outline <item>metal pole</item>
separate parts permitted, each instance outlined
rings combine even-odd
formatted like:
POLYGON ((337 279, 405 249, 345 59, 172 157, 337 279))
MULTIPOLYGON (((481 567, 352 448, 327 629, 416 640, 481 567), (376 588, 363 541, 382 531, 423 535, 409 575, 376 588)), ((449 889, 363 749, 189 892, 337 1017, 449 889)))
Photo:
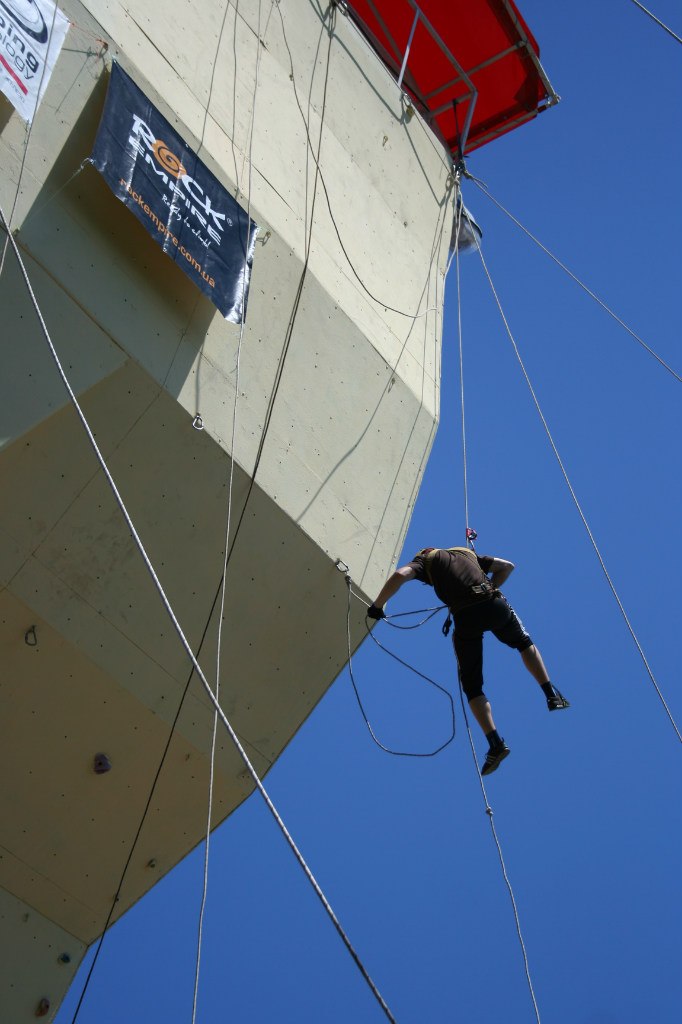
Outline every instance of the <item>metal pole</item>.
POLYGON ((401 87, 404 74, 407 64, 409 54, 414 35, 421 12, 417 7, 408 40, 398 80, 398 87, 401 87))

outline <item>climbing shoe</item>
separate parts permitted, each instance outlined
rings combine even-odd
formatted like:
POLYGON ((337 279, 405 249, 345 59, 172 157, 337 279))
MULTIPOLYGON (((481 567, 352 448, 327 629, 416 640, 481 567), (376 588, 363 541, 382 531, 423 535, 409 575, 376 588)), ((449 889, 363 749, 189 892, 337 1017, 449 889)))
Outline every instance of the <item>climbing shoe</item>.
POLYGON ((549 712, 569 708, 570 704, 556 688, 553 696, 547 699, 547 704, 549 712))
POLYGON ((510 750, 503 740, 500 744, 490 748, 481 769, 481 775, 486 776, 496 771, 502 761, 510 754, 510 750))

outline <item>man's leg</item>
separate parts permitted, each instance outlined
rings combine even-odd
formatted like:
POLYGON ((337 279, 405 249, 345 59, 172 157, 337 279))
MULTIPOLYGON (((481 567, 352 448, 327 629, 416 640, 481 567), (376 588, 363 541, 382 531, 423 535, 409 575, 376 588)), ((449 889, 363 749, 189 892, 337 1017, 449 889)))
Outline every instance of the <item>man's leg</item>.
POLYGON ((548 710, 554 711, 570 707, 569 703, 557 689, 551 683, 541 655, 534 644, 520 652, 524 665, 540 686, 547 700, 548 710))
POLYGON ((547 700, 548 710, 553 711, 567 708, 571 705, 552 684, 542 657, 513 609, 504 598, 496 600, 494 609, 500 616, 500 624, 493 628, 494 635, 502 642, 519 651, 525 667, 539 685, 547 700))
POLYGON ((537 648, 534 644, 524 650, 520 651, 521 657, 526 668, 541 687, 542 686, 549 683, 550 679, 541 655, 537 648))
POLYGON ((501 763, 511 752, 496 730, 489 701, 483 692, 483 633, 468 616, 468 627, 462 628, 456 617, 453 641, 458 664, 461 685, 473 715, 489 742, 489 749, 481 769, 481 775, 488 775, 495 771, 501 763))
POLYGON ((495 726, 492 715, 490 703, 484 693, 469 700, 469 706, 474 717, 486 736, 490 733, 495 730, 495 726))

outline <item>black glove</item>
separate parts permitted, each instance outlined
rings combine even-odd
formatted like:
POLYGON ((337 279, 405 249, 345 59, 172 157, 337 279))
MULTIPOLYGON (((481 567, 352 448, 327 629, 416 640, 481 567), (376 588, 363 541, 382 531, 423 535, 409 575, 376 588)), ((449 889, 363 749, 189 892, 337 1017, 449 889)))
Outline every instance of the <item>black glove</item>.
POLYGON ((384 610, 372 604, 367 610, 366 615, 370 618, 374 620, 380 620, 386 618, 384 610))

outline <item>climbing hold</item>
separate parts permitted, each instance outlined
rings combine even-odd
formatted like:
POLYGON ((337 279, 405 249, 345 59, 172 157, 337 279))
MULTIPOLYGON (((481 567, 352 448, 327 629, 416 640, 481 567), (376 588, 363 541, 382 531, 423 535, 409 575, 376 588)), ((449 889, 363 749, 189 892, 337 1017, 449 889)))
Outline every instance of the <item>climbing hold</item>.
POLYGON ((31 625, 25 634, 25 643, 29 646, 33 647, 37 646, 38 640, 37 642, 36 625, 31 625))
POLYGON ((110 771, 112 767, 111 762, 105 753, 97 753, 94 758, 94 772, 99 775, 104 774, 110 771))
POLYGON ((63 952, 58 958, 58 962, 64 964, 69 964, 71 961, 71 956, 67 952, 63 952))
POLYGON ((36 1017, 42 1017, 47 1016, 50 1010, 51 1006, 50 1000, 44 997, 40 1001, 37 1007, 35 1014, 36 1017))

